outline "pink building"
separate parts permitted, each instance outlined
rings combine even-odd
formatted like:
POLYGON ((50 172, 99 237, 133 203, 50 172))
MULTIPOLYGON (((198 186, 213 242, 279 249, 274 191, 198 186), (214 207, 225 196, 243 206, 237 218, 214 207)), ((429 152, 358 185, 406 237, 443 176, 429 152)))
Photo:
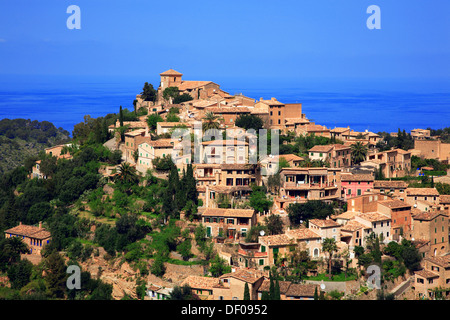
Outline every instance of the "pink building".
POLYGON ((341 175, 341 187, 342 197, 346 200, 353 197, 364 195, 365 192, 370 192, 373 187, 374 177, 370 174, 350 174, 346 175, 341 175))

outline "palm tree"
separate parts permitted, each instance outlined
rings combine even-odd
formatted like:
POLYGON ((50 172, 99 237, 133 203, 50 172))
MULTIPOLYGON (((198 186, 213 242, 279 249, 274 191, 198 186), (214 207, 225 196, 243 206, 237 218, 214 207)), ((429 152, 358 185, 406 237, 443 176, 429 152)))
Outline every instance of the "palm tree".
POLYGON ((14 263, 20 260, 20 254, 24 254, 29 252, 27 244, 17 237, 10 237, 12 238, 7 238, 4 247, 4 251, 7 256, 9 256, 8 262, 10 263, 14 263))
POLYGON ((210 129, 215 130, 219 129, 220 125, 220 122, 217 120, 221 120, 221 118, 213 113, 214 112, 206 112, 205 116, 203 118, 203 123, 202 125, 203 131, 206 131, 210 129))
POLYGON ((329 262, 329 274, 331 277, 331 266, 333 253, 337 251, 338 250, 336 242, 337 241, 333 238, 325 238, 322 245, 322 249, 323 251, 328 253, 329 255, 328 264, 329 262))
POLYGON ((120 165, 118 169, 119 173, 117 177, 118 180, 125 183, 133 183, 131 184, 137 183, 139 179, 135 168, 130 165, 129 163, 125 162, 120 165))
POLYGON ((368 152, 368 148, 362 142, 358 141, 357 142, 351 145, 351 155, 352 161, 354 164, 358 164, 363 161, 365 161, 368 152))

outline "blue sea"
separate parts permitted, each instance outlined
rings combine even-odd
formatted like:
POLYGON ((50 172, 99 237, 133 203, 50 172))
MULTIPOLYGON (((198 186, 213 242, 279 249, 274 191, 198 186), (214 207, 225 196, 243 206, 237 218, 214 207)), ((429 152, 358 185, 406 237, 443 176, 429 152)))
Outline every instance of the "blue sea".
MULTIPOLYGON (((239 79, 221 78, 212 80, 221 85, 222 89, 232 94, 241 93, 257 100, 261 97, 268 99, 274 97, 285 103, 302 102, 303 113, 318 124, 325 125, 330 128, 349 126, 356 131, 369 130, 375 132, 396 132, 399 128, 408 131, 415 128, 437 128, 450 127, 450 80, 377 80, 365 81, 349 79, 307 79, 278 81, 273 79, 239 79)), ((7 118, 11 119, 18 118, 52 122, 57 127, 62 127, 71 133, 75 124, 83 121, 83 117, 88 114, 92 117, 104 116, 109 113, 117 113, 120 106, 132 110, 134 97, 141 92, 145 80, 157 87, 159 79, 142 77, 106 77, 16 76, 0 76, 0 119, 7 118)))

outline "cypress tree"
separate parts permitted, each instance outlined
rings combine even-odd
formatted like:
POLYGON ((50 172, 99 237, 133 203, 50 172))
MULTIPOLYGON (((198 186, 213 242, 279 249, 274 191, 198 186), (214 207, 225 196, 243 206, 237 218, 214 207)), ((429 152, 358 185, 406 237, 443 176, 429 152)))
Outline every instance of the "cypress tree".
POLYGON ((271 272, 270 274, 270 278, 269 276, 270 281, 269 290, 269 300, 276 300, 274 299, 275 297, 275 287, 273 277, 271 272))
MULTIPOLYGON (((119 117, 119 121, 121 129, 123 126, 123 113, 122 106, 120 106, 119 117)), ((125 135, 124 131, 121 131, 121 141, 124 142, 125 140, 125 135)))
POLYGON ((242 299, 246 300, 250 300, 250 295, 248 283, 246 281, 244 289, 244 298, 242 299))
POLYGON ((275 283, 274 291, 274 295, 272 299, 273 300, 281 300, 280 293, 280 288, 278 278, 275 283))

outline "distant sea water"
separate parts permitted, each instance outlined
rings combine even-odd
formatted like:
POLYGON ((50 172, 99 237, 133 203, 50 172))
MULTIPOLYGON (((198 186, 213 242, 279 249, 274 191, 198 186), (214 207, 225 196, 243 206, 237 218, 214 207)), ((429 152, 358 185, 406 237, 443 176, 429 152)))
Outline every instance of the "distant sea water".
MULTIPOLYGON (((303 111, 308 119, 330 128, 347 126, 358 131, 369 130, 375 132, 396 132, 399 128, 408 131, 415 128, 437 128, 450 127, 450 81, 377 81, 368 82, 353 80, 323 80, 319 79, 282 82, 266 79, 228 79, 214 80, 224 90, 231 94, 240 93, 257 100, 261 97, 268 99, 275 97, 280 101, 286 103, 301 102, 303 111)), ((118 113, 120 105, 131 110, 134 97, 141 92, 145 80, 157 87, 159 79, 140 77, 84 77, 76 77, 48 76, 44 77, 0 76, 0 118, 22 118, 41 121, 46 120, 51 122, 57 127, 62 127, 71 133, 75 124, 83 121, 83 117, 88 114, 92 117, 104 116, 109 113, 118 113)))

